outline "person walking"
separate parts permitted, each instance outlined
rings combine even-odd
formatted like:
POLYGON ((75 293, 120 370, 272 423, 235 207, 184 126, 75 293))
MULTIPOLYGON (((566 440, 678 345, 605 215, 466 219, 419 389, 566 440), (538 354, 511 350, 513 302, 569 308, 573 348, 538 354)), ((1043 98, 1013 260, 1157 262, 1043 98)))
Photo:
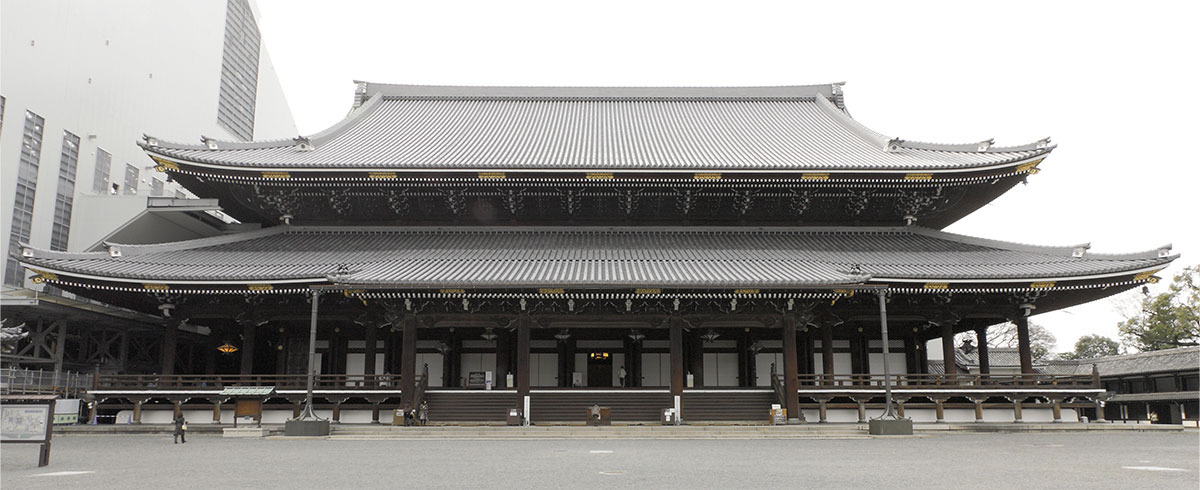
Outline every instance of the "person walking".
POLYGON ((174 420, 174 429, 173 433, 174 439, 174 443, 177 444, 181 441, 186 444, 186 434, 187 426, 186 421, 182 414, 179 414, 174 420))
POLYGON ((621 387, 627 387, 627 374, 624 366, 621 366, 618 373, 619 383, 621 387))
POLYGON ((427 401, 423 400, 419 407, 418 415, 421 426, 425 426, 428 421, 428 413, 429 409, 427 401))

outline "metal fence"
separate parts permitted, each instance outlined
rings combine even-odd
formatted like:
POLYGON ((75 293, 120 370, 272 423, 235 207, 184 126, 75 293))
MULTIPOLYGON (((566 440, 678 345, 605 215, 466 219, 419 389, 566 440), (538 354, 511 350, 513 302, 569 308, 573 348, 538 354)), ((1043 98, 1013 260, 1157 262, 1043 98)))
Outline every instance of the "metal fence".
POLYGON ((66 398, 78 398, 81 392, 90 389, 94 378, 89 374, 83 374, 75 372, 62 372, 38 370, 7 368, 0 368, 0 394, 54 394, 61 395, 66 398))

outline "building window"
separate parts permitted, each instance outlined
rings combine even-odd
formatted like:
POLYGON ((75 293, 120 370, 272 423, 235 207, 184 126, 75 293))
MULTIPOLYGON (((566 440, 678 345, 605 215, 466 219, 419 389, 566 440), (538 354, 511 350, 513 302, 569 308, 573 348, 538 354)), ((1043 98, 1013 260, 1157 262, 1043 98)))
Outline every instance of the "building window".
POLYGON ((242 140, 251 140, 253 136, 260 48, 260 34, 253 15, 247 0, 229 0, 227 4, 227 12, 218 106, 218 123, 242 140))
POLYGON ((71 220, 80 141, 79 137, 69 132, 64 131, 58 179, 58 186, 55 203, 54 217, 51 234, 50 249, 54 251, 66 251, 67 247, 71 220))
POLYGON ((136 195, 137 193, 139 174, 139 168, 127 163, 126 165, 124 183, 124 195, 136 195))
POLYGON ((111 154, 102 149, 97 148, 95 164, 93 188, 91 189, 97 194, 106 194, 110 193, 110 186, 111 154))
POLYGON ((156 178, 151 179, 152 184, 151 195, 154 196, 163 196, 165 192, 165 185, 163 181, 156 178))
POLYGON ((21 151, 17 176, 15 198, 9 244, 10 257, 7 259, 4 280, 7 285, 24 286, 22 268, 16 260, 11 257, 11 253, 19 253, 20 242, 28 243, 30 237, 44 123, 44 119, 33 112, 26 111, 21 151))

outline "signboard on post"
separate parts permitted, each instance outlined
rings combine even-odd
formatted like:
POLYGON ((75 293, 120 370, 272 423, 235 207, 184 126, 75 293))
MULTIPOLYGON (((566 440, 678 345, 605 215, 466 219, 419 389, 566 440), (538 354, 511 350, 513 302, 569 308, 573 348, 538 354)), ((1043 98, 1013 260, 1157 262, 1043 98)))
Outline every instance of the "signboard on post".
POLYGON ((49 465, 50 445, 52 434, 55 400, 55 395, 0 395, 0 443, 35 443, 40 444, 38 467, 49 465))

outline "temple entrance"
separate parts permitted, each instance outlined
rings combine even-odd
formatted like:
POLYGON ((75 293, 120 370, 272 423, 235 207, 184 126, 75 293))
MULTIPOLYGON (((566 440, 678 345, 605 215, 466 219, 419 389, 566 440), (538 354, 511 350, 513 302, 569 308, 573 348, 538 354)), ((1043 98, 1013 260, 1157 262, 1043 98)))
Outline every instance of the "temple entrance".
POLYGON ((613 360, 610 352, 592 352, 587 354, 587 387, 613 387, 613 360))

